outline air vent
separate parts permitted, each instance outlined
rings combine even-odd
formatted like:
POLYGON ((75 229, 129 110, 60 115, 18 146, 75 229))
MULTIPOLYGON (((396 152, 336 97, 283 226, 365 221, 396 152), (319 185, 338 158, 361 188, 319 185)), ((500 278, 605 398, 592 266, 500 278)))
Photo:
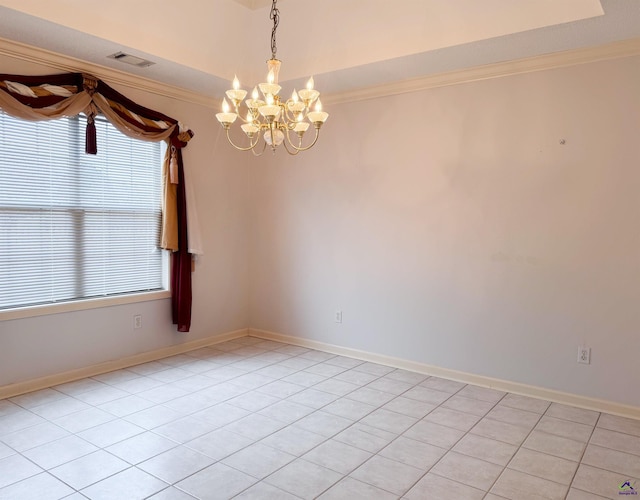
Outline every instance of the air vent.
POLYGON ((144 68, 155 64, 154 62, 144 59, 122 52, 117 52, 106 57, 114 59, 127 64, 142 68, 144 68))

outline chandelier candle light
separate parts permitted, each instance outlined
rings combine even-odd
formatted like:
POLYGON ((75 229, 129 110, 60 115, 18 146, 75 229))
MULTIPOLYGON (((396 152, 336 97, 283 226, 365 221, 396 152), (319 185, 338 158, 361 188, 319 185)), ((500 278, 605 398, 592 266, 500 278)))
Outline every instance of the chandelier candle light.
POLYGON ((271 40, 272 57, 267 63, 268 71, 267 82, 254 87, 250 98, 244 102, 247 109, 246 119, 240 113, 240 108, 247 94, 246 90, 241 89, 237 76, 233 79, 232 89, 226 91, 226 96, 231 102, 231 107, 224 97, 222 104, 222 112, 215 115, 226 132, 228 141, 237 149, 243 151, 252 151, 254 155, 260 156, 269 144, 274 153, 279 145, 283 144, 288 154, 295 155, 314 146, 318 139, 320 129, 328 117, 328 113, 323 111, 318 91, 314 89, 313 76, 307 83, 306 88, 298 91, 294 89, 290 98, 283 102, 279 95, 281 88, 278 84, 278 78, 281 62, 276 57, 276 31, 279 21, 279 12, 276 6, 278 0, 273 0, 269 18, 273 20, 271 40), (245 147, 237 146, 230 137, 231 126, 239 118, 242 123, 241 128, 249 140, 249 145, 245 147), (310 125, 312 123, 315 129, 315 137, 310 144, 303 146, 303 138, 310 125), (255 151, 262 135, 264 143, 260 152, 255 151), (293 132, 297 137, 297 145, 290 139, 293 132), (260 99, 259 88, 264 100, 260 99))

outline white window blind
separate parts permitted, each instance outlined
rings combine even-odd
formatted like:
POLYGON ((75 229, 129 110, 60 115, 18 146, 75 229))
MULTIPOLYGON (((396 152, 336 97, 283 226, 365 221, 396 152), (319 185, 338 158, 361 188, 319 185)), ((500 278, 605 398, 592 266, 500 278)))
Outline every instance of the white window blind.
POLYGON ((143 142, 126 137, 105 120, 96 119, 98 155, 85 155, 84 150, 86 118, 78 117, 42 122, 27 122, 12 117, 0 111, 0 309, 10 308, 163 289, 166 260, 158 247, 161 223, 161 143, 143 142))

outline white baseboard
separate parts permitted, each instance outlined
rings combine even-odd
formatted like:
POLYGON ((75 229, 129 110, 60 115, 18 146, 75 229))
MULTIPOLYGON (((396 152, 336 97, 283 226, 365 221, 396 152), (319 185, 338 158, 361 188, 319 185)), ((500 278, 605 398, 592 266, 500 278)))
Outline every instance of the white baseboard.
POLYGON ((235 331, 208 337, 126 357, 61 373, 7 385, 0 387, 0 400, 21 394, 61 384, 144 363, 183 353, 211 345, 246 336, 248 335, 248 329, 241 329, 235 331))
POLYGON ((249 335, 269 340, 277 341, 314 349, 407 370, 448 379, 460 382, 564 404, 582 408, 640 420, 640 408, 613 402, 520 383, 473 374, 393 357, 297 337, 263 330, 249 328, 249 335))

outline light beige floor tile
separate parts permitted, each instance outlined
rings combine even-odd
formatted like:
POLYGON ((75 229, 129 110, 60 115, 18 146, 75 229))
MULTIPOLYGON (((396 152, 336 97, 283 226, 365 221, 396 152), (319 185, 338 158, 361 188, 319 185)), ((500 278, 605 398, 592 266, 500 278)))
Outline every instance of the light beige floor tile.
POLYGON ((542 414, 547 410, 551 403, 549 401, 523 396, 509 393, 500 401, 499 405, 532 412, 542 414))
POLYGON ((43 472, 41 468, 35 465, 21 455, 15 454, 0 460, 0 488, 13 484, 43 472))
POLYGON ((551 417, 543 416, 539 423, 537 424, 536 429, 547 433, 587 443, 594 429, 592 426, 555 418, 551 417))
POLYGON ((2 417, 21 410, 23 409, 20 406, 15 404, 8 400, 0 400, 0 417, 2 417))
POLYGON ((525 448, 537 451, 569 460, 579 462, 586 447, 585 443, 557 436, 536 430, 533 430, 522 446, 525 448))
POLYGON ((155 428, 177 420, 183 417, 184 413, 166 406, 158 405, 124 417, 124 419, 134 424, 144 428, 150 430, 155 428))
POLYGON ((596 494, 611 499, 620 498, 619 487, 625 482, 629 480, 634 481, 640 481, 640 478, 631 478, 624 474, 615 472, 607 471, 583 464, 582 463, 579 467, 573 482, 571 486, 576 489, 596 494))
POLYGON ((353 358, 338 355, 328 359, 325 363, 331 364, 345 368, 349 368, 350 369, 364 363, 364 361, 353 358))
POLYGON ((144 499, 166 488, 167 484, 160 480, 134 467, 116 474, 93 485, 82 491, 84 495, 93 500, 110 500, 116 498, 135 500, 138 499, 144 499))
POLYGON ((261 439, 281 429, 287 425, 280 421, 271 418, 256 414, 252 414, 233 422, 224 427, 225 429, 249 438, 255 440, 261 439))
POLYGON ((516 452, 518 447, 503 442, 471 434, 467 434, 453 447, 453 451, 489 462, 497 465, 506 466, 516 452))
POLYGON ((278 398, 255 391, 251 391, 249 392, 226 401, 226 403, 251 412, 256 412, 281 400, 278 398))
POLYGON ((58 425, 64 428, 70 432, 75 433, 88 429, 115 419, 115 416, 97 408, 88 408, 90 409, 83 410, 55 419, 54 422, 58 425))
POLYGON ((506 394, 504 392, 492 389, 469 385, 460 390, 457 395, 474 399, 478 399, 484 401, 496 403, 502 399, 506 394))
POLYGON ((267 483, 286 491, 301 498, 308 499, 315 498, 328 489, 342 478, 342 475, 323 467, 301 459, 298 459, 287 465, 265 479, 267 483))
POLYGON ((0 500, 57 500, 63 498, 68 498, 68 495, 74 494, 74 490, 56 478, 47 473, 41 473, 18 482, 4 488, 0 488, 0 500))
POLYGON ((404 392, 403 396, 407 398, 414 399, 418 401, 439 405, 451 397, 451 394, 446 392, 436 390, 418 385, 404 392))
POLYGON ((51 420, 57 418, 90 408, 90 405, 74 398, 65 398, 31 408, 30 411, 44 418, 51 420))
POLYGON ((346 398, 341 398, 329 404, 322 408, 322 411, 355 421, 359 420, 365 416, 376 410, 375 406, 346 398))
POLYGON ((31 392, 10 398, 9 401, 22 407, 28 409, 41 405, 68 398, 68 396, 54 389, 47 388, 32 392, 31 392))
POLYGON ((45 419, 31 412, 18 407, 18 410, 9 412, 0 418, 0 438, 5 435, 30 427, 37 424, 44 423, 45 419))
POLYGON ((299 420, 293 424, 295 426, 317 434, 319 434, 328 438, 333 436, 353 424, 353 421, 322 411, 317 411, 299 420))
POLYGON ((72 435, 34 448, 23 453, 23 455, 44 469, 49 469, 65 463, 98 450, 97 447, 74 435, 72 435))
POLYGON ((287 424, 292 423, 308 415, 314 411, 313 409, 307 406, 285 400, 273 404, 258 412, 258 414, 278 420, 287 424))
POLYGON ((503 467, 455 452, 449 451, 431 470, 432 473, 445 477, 452 480, 484 491, 488 491, 496 480, 502 471, 503 467))
POLYGON ((357 423, 336 435, 333 439, 372 453, 376 453, 390 443, 393 439, 398 438, 396 434, 372 427, 359 423, 357 423))
POLYGON ((412 417, 421 419, 434 409, 436 408, 436 405, 415 400, 399 396, 383 406, 382 408, 412 417))
POLYGON ((305 387, 311 387, 327 379, 326 377, 312 373, 301 371, 299 371, 281 379, 284 381, 305 387))
POLYGON ((397 434, 400 434, 416 423, 418 419, 387 410, 383 409, 378 409, 367 416, 361 419, 361 423, 366 425, 397 434))
POLYGON ((508 468, 568 486, 571 482, 577 469, 578 463, 561 458, 531 450, 521 448, 516 454, 508 466, 508 468))
POLYGON ((332 364, 324 363, 319 363, 305 369, 304 371, 311 374, 320 375, 326 377, 332 377, 347 370, 347 368, 337 366, 332 364))
POLYGON ((417 423, 403 434, 405 437, 417 440, 443 448, 449 449, 466 434, 462 431, 423 420, 417 423))
POLYGON ((565 500, 602 500, 606 498, 601 496, 590 493, 573 488, 571 488, 565 500))
POLYGON ((351 370, 346 371, 339 374, 334 377, 336 379, 345 381, 362 387, 379 378, 379 376, 351 369, 351 370))
POLYGON ((254 442, 253 440, 248 438, 224 429, 220 429, 206 434, 186 443, 185 446, 208 456, 216 460, 220 460, 248 446, 254 442))
POLYGON ((223 459, 222 463, 256 478, 262 479, 295 459, 295 456, 269 446, 259 443, 255 443, 223 459))
POLYGON ((153 429, 153 432, 179 443, 185 443, 210 432, 216 429, 217 426, 208 421, 191 416, 187 416, 160 426, 153 429))
POLYGON ((341 380, 335 379, 329 379, 315 385, 314 388, 318 390, 339 396, 344 396, 354 391, 360 387, 355 384, 341 380))
POLYGON ((441 499, 474 500, 480 500, 484 498, 485 492, 481 490, 462 484, 432 473, 427 473, 403 498, 410 500, 441 499))
POLYGON ((465 432, 470 430, 479 421, 481 417, 467 413, 446 409, 448 408, 438 407, 427 415, 423 420, 424 421, 454 428, 465 432))
POLYGON ((402 495, 425 473, 420 469, 376 455, 350 474, 351 477, 366 483, 398 495, 402 495))
POLYGON ((492 403, 460 396, 454 395, 442 404, 443 407, 471 414, 482 417, 486 415, 496 404, 492 403))
MULTIPOLYGON (((295 496, 276 487, 263 482, 259 482, 244 491, 240 494, 234 497, 234 500, 299 500, 299 497, 295 496)), ((190 500, 194 497, 189 497, 190 500)))
POLYGON ((399 381, 386 378, 381 378, 374 381, 366 386, 373 389, 379 390, 393 394, 397 396, 404 393, 413 388, 414 384, 399 381))
POLYGON ((558 418, 588 425, 594 426, 598 420, 600 413, 598 412, 569 406, 556 403, 552 403, 546 413, 547 416, 558 418))
POLYGON ((487 415, 487 418, 523 427, 525 427, 530 430, 537 424, 541 417, 540 414, 530 412, 499 405, 491 410, 487 415))
POLYGON ((131 395, 126 397, 100 405, 99 408, 118 417, 123 417, 154 406, 157 403, 143 398, 137 395, 131 395))
POLYGON ((105 448, 108 452, 134 465, 144 461, 159 454, 177 446, 178 443, 158 435, 151 432, 145 432, 105 448))
POLYGON ((179 446, 158 455, 144 462, 138 464, 138 468, 170 484, 177 482, 207 467, 213 463, 214 459, 189 448, 183 446, 179 446))
POLYGON ((130 464, 102 450, 98 451, 51 469, 50 473, 77 490, 79 490, 114 474, 130 467, 130 464))
MULTIPOLYGON (((101 382, 97 381, 91 378, 86 378, 62 384, 52 387, 54 389, 65 394, 72 396, 93 390, 101 388, 106 386, 101 382)), ((143 364, 138 366, 144 366, 143 364)))
POLYGON ((201 500, 231 498, 256 483, 257 479, 225 465, 221 463, 217 463, 200 471, 177 483, 174 486, 201 500))
POLYGON ((640 438, 640 420, 636 420, 607 414, 602 414, 598 422, 597 426, 606 429, 632 435, 640 438))
POLYGON ((389 379, 396 380, 414 385, 422 382, 426 380, 429 376, 415 372, 399 369, 397 369, 385 375, 384 377, 389 379))
POLYGON ((285 452, 299 457, 311 449, 328 439, 323 436, 297 427, 289 426, 272 434, 259 442, 285 452))
POLYGON ((366 362, 354 367, 354 371, 355 370, 379 376, 383 376, 395 370, 394 368, 383 365, 370 362, 366 362))
POLYGON ((298 393, 286 399, 289 401, 305 405, 315 409, 319 409, 336 400, 340 397, 339 396, 321 391, 313 388, 309 388, 298 393))
POLYGON ((466 384, 450 380, 432 376, 423 382, 419 384, 424 387, 452 394, 456 393, 465 387, 466 384))
POLYGON ((396 500, 398 496, 357 480, 348 476, 333 486, 318 498, 321 500, 342 500, 346 499, 353 500, 396 500))
MULTIPOLYGON (((194 500, 194 497, 174 487, 169 487, 149 497, 149 500, 194 500)), ((87 497, 82 496, 82 500, 83 500, 87 497)), ((74 499, 64 499, 67 500, 76 500, 74 499)), ((81 500, 79 497, 77 500, 81 500)))
POLYGON ((16 454, 16 451, 8 446, 1 442, 0 443, 0 459, 2 459, 12 455, 16 454))
POLYGON ((303 459, 316 464, 327 468, 344 475, 348 474, 358 467, 372 456, 370 453, 342 442, 334 440, 328 440, 302 456, 303 459))
POLYGON ((95 406, 128 396, 129 393, 111 386, 105 386, 100 388, 81 393, 74 396, 75 398, 88 404, 95 406))
POLYGON ((60 427, 48 422, 46 422, 3 436, 2 441, 13 448, 18 452, 22 452, 36 447, 59 439, 70 435, 70 433, 60 427))
POLYGON ((419 441, 403 437, 399 437, 378 453, 378 455, 425 470, 430 468, 445 454, 447 450, 419 441))
POLYGON ((257 391, 283 399, 293 395, 304 390, 306 387, 295 384, 279 380, 258 388, 257 391))
POLYGON ((146 430, 122 419, 117 419, 86 430, 78 433, 79 437, 101 448, 103 448, 145 432, 146 430))
POLYGON ((608 430, 603 428, 597 427, 594 432, 589 443, 596 445, 624 452, 640 456, 640 437, 630 435, 608 430))
POLYGON ((611 449, 589 444, 582 459, 582 463, 598 468, 618 473, 625 474, 633 478, 640 478, 640 459, 638 456, 611 449))
POLYGON ((373 405, 377 407, 381 406, 394 399, 394 395, 386 392, 373 389, 366 387, 362 387, 350 393, 345 397, 358 401, 373 405))
POLYGON ((554 500, 563 500, 568 490, 568 487, 557 483, 510 469, 506 469, 493 486, 490 492, 510 500, 539 500, 543 499, 554 500))

